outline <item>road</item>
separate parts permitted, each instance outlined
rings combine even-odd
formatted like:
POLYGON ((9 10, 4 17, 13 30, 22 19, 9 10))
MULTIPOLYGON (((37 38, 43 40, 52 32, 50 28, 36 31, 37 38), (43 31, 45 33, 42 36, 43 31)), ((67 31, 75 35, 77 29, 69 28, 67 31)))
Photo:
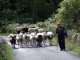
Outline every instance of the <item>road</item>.
MULTIPOLYGON (((13 55, 15 60, 80 60, 80 57, 77 56, 73 54, 68 51, 60 51, 59 47, 58 50, 56 46, 50 46, 37 48, 19 48, 18 50, 16 45, 16 49, 13 49, 13 55)), ((8 41, 8 37, 6 36, 2 37, 7 40, 8 44, 10 44, 8 41)))

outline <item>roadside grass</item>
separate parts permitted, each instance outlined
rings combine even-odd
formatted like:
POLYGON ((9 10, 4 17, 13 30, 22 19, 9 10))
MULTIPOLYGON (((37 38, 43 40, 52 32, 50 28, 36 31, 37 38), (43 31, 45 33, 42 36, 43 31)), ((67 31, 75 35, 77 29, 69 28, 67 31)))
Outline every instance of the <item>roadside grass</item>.
MULTIPOLYGON (((52 40, 52 44, 55 45, 57 45, 57 38, 55 36, 52 40)), ((48 42, 49 42, 48 38, 47 41, 48 42)))
POLYGON ((76 46, 73 50, 73 52, 76 52, 79 56, 80 54, 80 45, 78 46, 76 46))
POLYGON ((74 42, 67 39, 66 42, 66 46, 67 50, 69 50, 75 53, 76 54, 80 55, 80 43, 74 43, 74 42))
POLYGON ((7 36, 11 33, 0 33, 0 36, 7 36))
POLYGON ((0 56, 0 60, 14 60, 12 54, 13 51, 12 50, 11 46, 10 46, 5 42, 1 48, 0 49, 1 49, 0 52, 1 52, 0 56))
MULTIPOLYGON (((67 38, 65 42, 67 43, 65 43, 66 45, 66 49, 75 53, 76 55, 77 53, 80 57, 80 43, 75 43, 71 41, 67 38)), ((52 42, 54 45, 58 45, 57 38, 58 37, 54 37, 52 40, 52 42)))
POLYGON ((52 43, 55 45, 59 44, 57 42, 57 38, 55 36, 52 40, 52 43))

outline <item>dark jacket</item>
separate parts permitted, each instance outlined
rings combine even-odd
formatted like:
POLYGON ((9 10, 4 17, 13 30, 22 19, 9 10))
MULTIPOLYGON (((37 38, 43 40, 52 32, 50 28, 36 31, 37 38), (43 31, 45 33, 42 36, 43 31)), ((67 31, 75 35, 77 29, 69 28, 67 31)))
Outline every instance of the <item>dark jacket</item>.
POLYGON ((56 33, 58 36, 59 37, 63 36, 67 37, 67 30, 62 26, 56 28, 56 33))

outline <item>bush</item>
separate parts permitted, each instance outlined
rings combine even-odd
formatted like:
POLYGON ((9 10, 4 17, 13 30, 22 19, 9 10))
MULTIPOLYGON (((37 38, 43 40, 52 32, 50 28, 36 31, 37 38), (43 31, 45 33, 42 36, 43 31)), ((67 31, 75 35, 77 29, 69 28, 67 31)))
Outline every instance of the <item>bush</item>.
POLYGON ((43 28, 47 27, 45 23, 41 22, 37 24, 39 26, 37 27, 43 28))
POLYGON ((0 60, 13 60, 12 53, 12 49, 5 41, 4 43, 0 43, 0 60))
POLYGON ((77 41, 78 33, 74 33, 72 36, 72 41, 76 43, 77 41))
POLYGON ((67 38, 66 41, 66 49, 74 52, 80 55, 80 42, 75 43, 73 42, 67 38))
POLYGON ((4 26, 0 29, 0 33, 6 33, 8 29, 7 30, 6 26, 4 26))
POLYGON ((80 42, 80 32, 77 38, 77 42, 80 42))
POLYGON ((64 26, 70 29, 73 28, 77 28, 78 31, 78 26, 80 26, 80 0, 64 0, 59 4, 60 8, 58 10, 58 14, 55 15, 56 20, 61 21, 64 26), (71 27, 74 26, 76 27, 71 27))

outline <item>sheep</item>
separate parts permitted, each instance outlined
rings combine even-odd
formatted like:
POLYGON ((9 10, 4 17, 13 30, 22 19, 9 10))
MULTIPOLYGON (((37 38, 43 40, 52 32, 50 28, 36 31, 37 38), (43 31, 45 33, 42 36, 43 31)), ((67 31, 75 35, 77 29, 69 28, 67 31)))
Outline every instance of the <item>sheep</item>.
POLYGON ((30 46, 35 47, 36 45, 36 37, 35 39, 36 34, 37 33, 33 32, 29 34, 27 34, 23 32, 23 37, 24 43, 25 41, 28 48, 30 46), (30 45, 29 46, 29 44, 30 44, 30 45))
POLYGON ((38 31, 38 29, 36 28, 29 28, 28 31, 30 34, 30 41, 32 42, 30 42, 32 46, 36 46, 36 37, 35 37, 38 31))
POLYGON ((32 38, 31 34, 25 34, 27 35, 23 34, 24 38, 23 36, 24 40, 24 42, 26 42, 27 47, 32 46, 33 46, 33 36, 32 38))
POLYGON ((36 47, 36 32, 33 32, 29 35, 33 38, 31 38, 33 45, 33 47, 36 47))
POLYGON ((29 27, 28 32, 32 33, 33 32, 38 32, 38 29, 36 28, 30 28, 29 27))
POLYGON ((31 35, 29 34, 27 34, 26 41, 27 47, 32 46, 32 44, 31 35))
POLYGON ((43 37, 43 40, 42 40, 45 47, 47 45, 45 44, 47 39, 47 31, 41 28, 37 31, 40 33, 42 33, 43 37))
POLYGON ((22 45, 22 48, 24 43, 25 45, 26 43, 27 47, 35 45, 34 41, 35 42, 36 41, 35 36, 36 34, 35 33, 27 34, 23 31, 22 31, 18 34, 17 34, 16 38, 18 42, 18 46, 20 42, 21 43, 20 46, 21 47, 22 45))
POLYGON ((41 32, 45 32, 47 31, 42 28, 40 28, 39 30, 38 28, 38 32, 43 33, 41 32))
POLYGON ((43 33, 37 33, 36 38, 37 42, 37 46, 42 47, 41 42, 42 44, 43 37, 43 33))
POLYGON ((20 46, 21 44, 23 48, 23 44, 25 41, 27 46, 30 40, 30 36, 26 34, 25 36, 24 32, 28 32, 29 30, 30 34, 32 30, 32 32, 38 30, 34 27, 16 27, 15 32, 16 30, 17 35, 16 40, 17 38, 18 44, 21 43, 20 46))
MULTIPOLYGON (((20 47, 23 47, 23 33, 22 32, 16 35, 16 39, 18 43, 18 45, 20 44, 20 47)), ((19 46, 18 46, 18 47, 19 47, 19 46)))
POLYGON ((9 36, 9 41, 11 44, 13 48, 15 48, 16 40, 16 34, 9 34, 8 38, 9 36))
POLYGON ((31 28, 36 28, 34 27, 17 27, 16 26, 15 31, 18 35, 21 31, 28 32, 28 29, 31 28))
POLYGON ((31 33, 26 35, 26 40, 25 38, 27 46, 27 47, 31 47, 29 46, 34 47, 36 46, 36 36, 35 38, 36 34, 35 33, 31 33))
POLYGON ((54 35, 53 32, 49 31, 47 33, 47 37, 49 41, 49 43, 52 47, 52 40, 54 35))
POLYGON ((26 46, 29 47, 30 39, 30 34, 23 33, 23 41, 26 46))
POLYGON ((22 36, 24 44, 28 45, 27 44, 27 35, 23 30, 22 32, 23 38, 22 36))
POLYGON ((21 31, 23 31, 28 32, 28 28, 26 27, 16 27, 15 30, 18 35, 21 31))

